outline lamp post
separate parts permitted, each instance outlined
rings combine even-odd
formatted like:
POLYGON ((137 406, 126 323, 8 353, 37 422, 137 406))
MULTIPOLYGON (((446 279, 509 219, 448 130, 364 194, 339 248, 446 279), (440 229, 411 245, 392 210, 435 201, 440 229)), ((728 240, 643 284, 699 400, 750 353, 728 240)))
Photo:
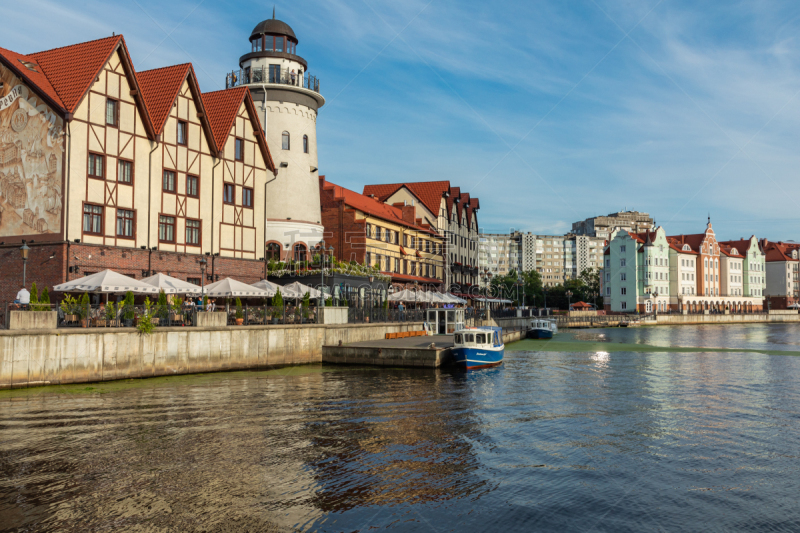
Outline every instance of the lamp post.
POLYGON ((201 308, 205 299, 204 292, 205 273, 207 266, 207 260, 203 256, 199 262, 201 271, 201 308))
POLYGON ((547 315, 547 307, 546 300, 547 292, 548 292, 546 288, 543 288, 542 293, 543 291, 543 295, 544 303, 543 307, 545 311, 545 315, 547 315))
POLYGON ((572 291, 568 290, 567 290, 565 294, 567 296, 568 300, 568 311, 570 311, 571 305, 571 296, 573 295, 572 291))
POLYGON ((26 266, 29 254, 30 249, 27 245, 24 239, 22 246, 20 249, 21 255, 23 262, 23 287, 27 286, 26 285, 26 266))
POLYGON ((657 300, 658 296, 658 292, 656 291, 655 290, 652 294, 654 299, 653 314, 656 315, 657 315, 658 308, 658 304, 657 300))
POLYGON ((524 278, 520 276, 519 278, 518 276, 518 285, 522 285, 522 307, 525 308, 525 282, 524 278))

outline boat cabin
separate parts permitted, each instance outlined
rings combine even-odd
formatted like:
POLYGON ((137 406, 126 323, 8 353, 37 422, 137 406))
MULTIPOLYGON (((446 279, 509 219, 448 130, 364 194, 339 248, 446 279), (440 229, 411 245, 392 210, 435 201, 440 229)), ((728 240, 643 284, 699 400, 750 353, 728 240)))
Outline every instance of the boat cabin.
POLYGON ((455 333, 454 338, 455 346, 475 347, 477 348, 486 347, 484 348, 501 346, 503 343, 498 329, 481 329, 459 330, 455 333))

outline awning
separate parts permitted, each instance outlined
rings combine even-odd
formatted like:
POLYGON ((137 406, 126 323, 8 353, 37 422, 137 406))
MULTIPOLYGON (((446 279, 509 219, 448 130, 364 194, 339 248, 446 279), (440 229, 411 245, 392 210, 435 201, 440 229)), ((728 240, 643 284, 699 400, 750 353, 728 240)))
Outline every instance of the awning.
POLYGON ((212 297, 269 297, 269 292, 230 278, 226 278, 209 285, 205 287, 205 295, 212 297))
POLYGON ((57 285, 52 290, 59 292, 83 292, 106 293, 124 293, 129 291, 134 293, 155 294, 159 292, 158 288, 152 285, 111 270, 103 270, 103 271, 71 281, 57 285))
POLYGON ((196 285, 180 279, 172 277, 162 273, 159 273, 147 278, 140 280, 155 287, 166 294, 200 294, 202 290, 201 286, 196 285))
POLYGON ((318 298, 322 296, 321 291, 309 286, 303 284, 298 282, 294 282, 283 287, 283 288, 287 290, 292 292, 295 296, 291 296, 294 298, 303 298, 306 293, 309 293, 309 298, 318 298))

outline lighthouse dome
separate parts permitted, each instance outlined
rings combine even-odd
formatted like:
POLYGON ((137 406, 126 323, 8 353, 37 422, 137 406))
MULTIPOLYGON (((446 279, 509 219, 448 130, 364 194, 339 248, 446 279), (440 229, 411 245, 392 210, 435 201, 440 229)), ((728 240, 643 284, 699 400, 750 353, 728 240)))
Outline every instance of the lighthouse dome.
POLYGON ((285 22, 272 18, 273 19, 268 19, 261 22, 255 27, 251 33, 250 39, 266 34, 279 35, 283 35, 288 37, 297 43, 298 41, 291 27, 285 22))

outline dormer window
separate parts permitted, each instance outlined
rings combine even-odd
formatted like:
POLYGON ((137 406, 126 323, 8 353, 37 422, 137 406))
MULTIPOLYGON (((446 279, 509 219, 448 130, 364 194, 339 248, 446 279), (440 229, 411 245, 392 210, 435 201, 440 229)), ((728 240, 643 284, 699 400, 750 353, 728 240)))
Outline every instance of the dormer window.
POLYGON ((691 249, 688 244, 687 246, 685 243, 682 248, 683 251, 691 251, 691 249))

